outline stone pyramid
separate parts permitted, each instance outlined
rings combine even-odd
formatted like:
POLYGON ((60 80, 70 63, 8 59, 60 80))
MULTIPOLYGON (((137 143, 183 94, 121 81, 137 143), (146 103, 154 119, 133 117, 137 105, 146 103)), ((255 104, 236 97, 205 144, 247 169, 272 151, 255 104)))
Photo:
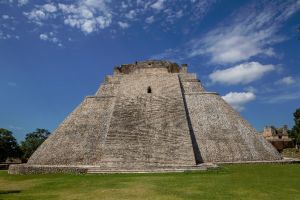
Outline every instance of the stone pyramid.
POLYGON ((58 171, 62 168, 74 169, 92 167, 109 171, 127 170, 144 171, 164 168, 169 169, 192 166, 202 163, 212 162, 216 163, 221 162, 266 161, 282 159, 279 154, 262 136, 257 134, 256 130, 216 93, 206 91, 196 77, 196 74, 187 73, 187 65, 179 66, 175 63, 164 61, 146 61, 127 64, 114 68, 114 76, 107 76, 104 82, 94 96, 87 96, 82 102, 60 125, 55 131, 36 151, 31 157, 26 165, 11 167, 10 173, 24 173, 31 170, 40 172, 47 171, 58 171))

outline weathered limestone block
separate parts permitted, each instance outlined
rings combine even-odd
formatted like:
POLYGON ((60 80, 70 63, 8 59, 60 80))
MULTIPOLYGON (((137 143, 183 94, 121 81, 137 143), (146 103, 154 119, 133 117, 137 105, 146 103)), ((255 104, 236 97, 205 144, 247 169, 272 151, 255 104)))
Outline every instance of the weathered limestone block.
POLYGON ((200 150, 204 162, 222 162, 245 161, 272 160, 281 159, 279 153, 260 135, 230 106, 217 94, 207 93, 201 94, 190 94, 185 95, 193 128, 200 150))
POLYGON ((135 74, 126 76, 121 81, 119 93, 114 110, 105 147, 105 151, 103 159, 99 164, 108 166, 114 168, 118 168, 121 162, 123 167, 130 169, 164 165, 173 166, 192 165, 195 163, 189 133, 179 82, 176 74, 168 74, 164 75, 160 74, 135 74), (151 93, 148 93, 148 87, 151 87, 151 93))
POLYGON ((64 121, 36 151, 28 160, 28 164, 61 165, 69 165, 82 164, 90 165, 102 159, 103 149, 108 130, 113 109, 114 108, 115 98, 87 97, 64 121))
POLYGON ((89 172, 87 171, 89 170, 85 167, 75 166, 67 166, 57 165, 59 166, 53 165, 30 165, 22 164, 18 164, 16 165, 11 165, 9 169, 9 174, 38 174, 57 173, 64 173, 81 174, 89 172))

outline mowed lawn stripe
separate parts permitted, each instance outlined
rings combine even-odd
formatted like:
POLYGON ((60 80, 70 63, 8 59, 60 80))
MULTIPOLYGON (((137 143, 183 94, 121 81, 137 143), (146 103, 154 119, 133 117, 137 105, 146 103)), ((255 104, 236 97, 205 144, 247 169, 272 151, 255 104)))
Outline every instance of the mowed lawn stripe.
POLYGON ((0 171, 0 199, 20 199, 24 200, 43 199, 62 199, 66 200, 85 199, 102 199, 106 200, 123 199, 149 199, 153 200, 160 199, 164 200, 203 199, 300 199, 300 164, 247 164, 243 165, 225 165, 217 170, 198 172, 174 173, 156 174, 85 174, 81 175, 71 174, 22 175, 10 175, 5 171, 0 171))

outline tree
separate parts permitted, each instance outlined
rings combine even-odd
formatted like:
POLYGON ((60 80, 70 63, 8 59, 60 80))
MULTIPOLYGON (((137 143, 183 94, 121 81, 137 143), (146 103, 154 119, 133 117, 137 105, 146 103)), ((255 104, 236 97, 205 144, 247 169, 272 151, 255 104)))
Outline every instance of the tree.
POLYGON ((297 150, 298 149, 300 144, 300 108, 299 108, 294 112, 293 116, 294 114, 294 120, 295 124, 291 131, 291 136, 294 140, 296 145, 297 150))
POLYGON ((33 132, 26 134, 25 140, 21 142, 21 149, 23 153, 23 159, 26 160, 30 157, 39 146, 47 139, 50 134, 50 133, 48 130, 44 129, 40 129, 38 128, 33 132))
POLYGON ((6 161, 7 158, 16 158, 21 156, 21 152, 18 144, 16 140, 12 134, 12 132, 6 129, 0 128, 0 162, 2 162, 6 161))

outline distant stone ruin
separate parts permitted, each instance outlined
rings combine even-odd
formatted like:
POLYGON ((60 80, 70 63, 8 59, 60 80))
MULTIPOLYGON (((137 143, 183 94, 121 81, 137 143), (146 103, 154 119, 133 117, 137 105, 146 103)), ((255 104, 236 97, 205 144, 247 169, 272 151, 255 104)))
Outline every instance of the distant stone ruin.
POLYGON ((263 137, 268 141, 280 152, 284 149, 287 148, 293 148, 294 146, 293 140, 289 137, 288 133, 288 129, 287 125, 285 125, 281 128, 276 128, 273 126, 267 126, 265 127, 263 132, 262 133, 263 137))
POLYGON ((19 173, 72 172, 86 172, 92 169, 102 172, 123 171, 151 171, 185 169, 192 168, 202 163, 207 163, 281 160, 280 156, 273 146, 260 135, 229 105, 216 92, 206 92, 194 73, 187 73, 187 65, 179 66, 175 63, 164 61, 144 61, 115 67, 113 76, 107 76, 104 82, 94 96, 87 96, 83 101, 61 124, 56 130, 36 151, 25 165, 19 165, 11 166, 9 172, 14 174, 19 173))

